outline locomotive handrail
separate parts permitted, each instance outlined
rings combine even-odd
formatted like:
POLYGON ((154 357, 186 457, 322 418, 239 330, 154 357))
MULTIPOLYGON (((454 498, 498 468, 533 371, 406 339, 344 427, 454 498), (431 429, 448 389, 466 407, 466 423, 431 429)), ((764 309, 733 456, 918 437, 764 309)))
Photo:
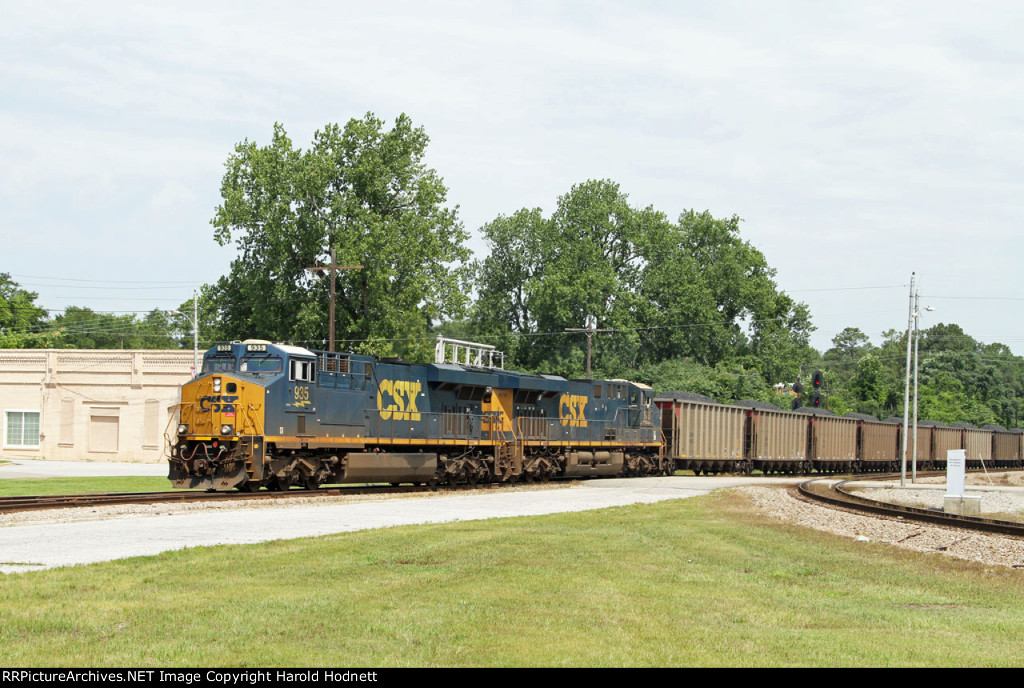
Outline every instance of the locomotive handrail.
MULTIPOLYGON (((259 422, 259 414, 255 414, 255 418, 250 412, 255 412, 257 410, 252 403, 246 403, 246 416, 247 424, 251 425, 255 431, 253 434, 262 436, 266 434, 265 429, 259 422)), ((243 430, 245 426, 243 423, 243 430)))
POLYGON ((414 413, 420 418, 416 419, 405 417, 412 414, 405 412, 391 411, 392 417, 382 418, 384 411, 377 409, 367 409, 365 414, 371 431, 375 420, 379 438, 392 440, 401 439, 411 442, 414 438, 418 441, 466 440, 472 442, 494 442, 503 441, 494 439, 494 423, 484 421, 492 421, 498 412, 490 412, 479 414, 434 411, 430 412, 420 411, 414 413), (452 437, 446 437, 442 422, 447 418, 456 418, 470 421, 468 431, 462 430, 451 432, 452 437), (394 414, 400 414, 404 417, 396 418, 394 414), (435 435, 434 425, 437 426, 435 435))

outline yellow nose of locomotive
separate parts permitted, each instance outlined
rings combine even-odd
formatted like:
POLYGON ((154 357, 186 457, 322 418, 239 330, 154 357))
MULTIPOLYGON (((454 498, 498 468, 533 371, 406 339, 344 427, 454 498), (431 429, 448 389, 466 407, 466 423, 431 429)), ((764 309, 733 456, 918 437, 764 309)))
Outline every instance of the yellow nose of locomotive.
POLYGON ((240 394, 245 383, 235 378, 223 375, 203 377, 185 385, 182 389, 181 424, 179 435, 215 437, 233 437, 237 434, 242 434, 243 429, 237 425, 239 417, 238 408, 243 405, 240 394))
POLYGON ((246 471, 246 464, 249 460, 254 437, 263 435, 263 409, 265 389, 260 385, 228 375, 215 374, 201 377, 183 386, 176 440, 171 450, 169 478, 174 486, 213 489, 227 489, 246 483, 249 477, 246 471))

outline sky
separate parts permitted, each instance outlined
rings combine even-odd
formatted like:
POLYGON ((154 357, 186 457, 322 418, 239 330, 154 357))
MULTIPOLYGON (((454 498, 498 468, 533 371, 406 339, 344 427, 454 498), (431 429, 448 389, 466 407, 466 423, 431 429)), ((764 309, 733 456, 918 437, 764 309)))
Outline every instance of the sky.
POLYGON ((526 206, 552 213, 559 197, 587 179, 612 179, 635 207, 652 206, 672 219, 689 209, 742 218, 741 235, 766 255, 780 289, 811 307, 814 347, 824 351, 843 328, 858 327, 878 345, 885 330, 906 328, 911 272, 921 294, 921 327, 952 322, 983 343, 1001 342, 1024 356, 1023 296, 1017 292, 1024 195, 1024 5, 1013 2, 535 2, 60 2, 0 2, 0 266, 55 315, 69 304, 118 313, 178 308, 198 287, 227 273, 235 251, 214 242, 212 220, 226 161, 239 141, 267 144, 278 121, 298 147, 308 147, 316 130, 373 112, 390 123, 404 112, 431 137, 425 161, 443 177, 479 258, 487 254, 478 228, 526 206))

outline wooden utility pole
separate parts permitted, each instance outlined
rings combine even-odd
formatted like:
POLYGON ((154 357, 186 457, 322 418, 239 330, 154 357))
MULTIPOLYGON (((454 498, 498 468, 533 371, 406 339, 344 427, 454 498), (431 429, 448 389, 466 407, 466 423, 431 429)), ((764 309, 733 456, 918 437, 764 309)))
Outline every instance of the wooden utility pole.
POLYGON ((329 317, 329 352, 335 352, 335 317, 336 285, 336 270, 341 269, 362 269, 363 265, 345 266, 340 266, 335 264, 335 250, 332 245, 329 266, 313 267, 305 268, 311 271, 330 270, 330 294, 329 317))
POLYGON ((591 319, 589 315, 587 321, 589 327, 585 328, 564 328, 568 332, 582 332, 586 334, 588 343, 587 356, 586 375, 587 379, 591 379, 592 338, 595 333, 600 332, 614 332, 617 330, 611 329, 596 329, 596 318, 591 319))

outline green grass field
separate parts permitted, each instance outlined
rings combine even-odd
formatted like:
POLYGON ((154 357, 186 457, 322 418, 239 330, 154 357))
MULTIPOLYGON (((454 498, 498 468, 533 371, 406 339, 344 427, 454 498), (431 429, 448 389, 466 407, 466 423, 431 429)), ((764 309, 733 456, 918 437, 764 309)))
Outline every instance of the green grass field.
POLYGON ((761 520, 740 496, 720 492, 708 497, 572 514, 387 529, 260 545, 207 548, 94 565, 0 577, 0 666, 508 666, 1016 666, 1024 664, 1019 648, 1024 632, 1024 574, 864 543, 761 520))
POLYGON ((121 492, 147 492, 166 491, 171 489, 170 481, 165 477, 129 476, 131 477, 85 477, 63 478, 23 478, 0 479, 0 496, 44 495, 67 494, 97 494, 121 492))

